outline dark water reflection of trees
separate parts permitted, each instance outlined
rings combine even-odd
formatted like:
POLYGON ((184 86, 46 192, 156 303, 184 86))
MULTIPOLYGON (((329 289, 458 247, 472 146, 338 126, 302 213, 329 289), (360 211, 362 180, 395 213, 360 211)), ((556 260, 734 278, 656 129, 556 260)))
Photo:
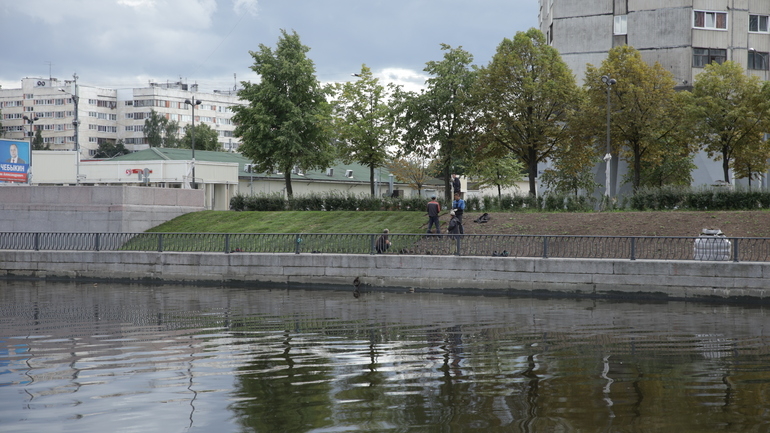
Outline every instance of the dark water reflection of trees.
POLYGON ((59 426, 82 431, 89 419, 113 426, 115 406, 169 428, 163 431, 219 426, 220 431, 267 432, 326 432, 349 431, 388 432, 762 432, 770 422, 770 344, 766 309, 744 306, 535 299, 364 291, 358 299, 348 290, 270 290, 166 286, 5 286, 1 290, 0 365, 5 365, 0 400, 9 408, 0 410, 0 421, 12 421, 11 427, 59 426), (23 422, 14 418, 16 407, 27 406, 23 422), (53 408, 67 407, 77 400, 64 419, 53 408))

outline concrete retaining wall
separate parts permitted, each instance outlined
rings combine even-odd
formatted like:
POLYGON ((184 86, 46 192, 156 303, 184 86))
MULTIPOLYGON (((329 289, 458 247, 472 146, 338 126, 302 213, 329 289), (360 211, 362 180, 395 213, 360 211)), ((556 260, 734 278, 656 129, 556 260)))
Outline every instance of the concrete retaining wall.
POLYGON ((204 191, 166 188, 119 186, 19 186, 0 186, 0 230, 11 232, 141 232, 186 213, 204 210, 204 191))
POLYGON ((522 293, 569 296, 630 297, 672 299, 727 299, 765 302, 770 292, 770 263, 666 261, 466 257, 448 256, 394 256, 370 255, 199 253, 112 252, 0 251, 0 278, 67 278, 83 280, 160 281, 214 284, 245 283, 268 283, 302 285, 332 285, 352 288, 352 281, 358 276, 365 288, 413 288, 421 290, 522 293))

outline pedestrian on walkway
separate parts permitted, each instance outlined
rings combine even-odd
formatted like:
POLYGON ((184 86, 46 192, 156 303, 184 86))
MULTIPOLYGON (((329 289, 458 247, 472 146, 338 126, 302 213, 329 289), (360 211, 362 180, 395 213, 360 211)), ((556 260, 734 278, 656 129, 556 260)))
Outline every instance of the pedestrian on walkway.
POLYGON ((432 233, 432 227, 435 223, 436 230, 436 234, 440 234, 440 226, 439 215, 441 211, 441 205, 436 201, 436 197, 437 196, 433 195, 430 202, 428 202, 427 206, 428 218, 429 216, 427 233, 432 233))

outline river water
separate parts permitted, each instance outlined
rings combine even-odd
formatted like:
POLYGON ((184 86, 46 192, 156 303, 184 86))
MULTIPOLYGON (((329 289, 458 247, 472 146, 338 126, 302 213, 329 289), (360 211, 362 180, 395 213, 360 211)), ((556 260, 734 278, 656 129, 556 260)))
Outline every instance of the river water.
POLYGON ((18 282, 0 282, 0 432, 344 432, 766 432, 770 423, 770 324, 767 307, 684 303, 649 303, 469 296, 426 293, 363 291, 357 299, 350 290, 255 289, 218 287, 18 282))

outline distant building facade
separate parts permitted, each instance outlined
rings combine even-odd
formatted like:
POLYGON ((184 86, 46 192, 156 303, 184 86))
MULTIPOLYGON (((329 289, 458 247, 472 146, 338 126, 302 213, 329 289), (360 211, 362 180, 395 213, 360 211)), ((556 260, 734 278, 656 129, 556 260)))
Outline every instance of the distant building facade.
POLYGON ((540 28, 549 43, 559 51, 563 59, 576 75, 580 84, 583 80, 587 63, 599 67, 613 46, 629 45, 640 51, 643 59, 651 64, 657 62, 671 71, 680 88, 690 88, 695 77, 709 63, 729 60, 738 63, 750 74, 767 80, 770 55, 770 1, 766 0, 540 0, 540 28))
POLYGON ((56 78, 23 78, 20 88, 0 89, 0 108, 2 112, 3 138, 14 139, 30 138, 36 130, 40 130, 44 143, 54 150, 76 150, 75 119, 79 121, 77 137, 82 159, 92 158, 101 142, 123 140, 126 148, 132 151, 142 150, 149 147, 144 134, 144 123, 152 109, 167 119, 178 122, 181 135, 185 126, 192 123, 192 107, 184 102, 193 98, 202 102, 195 109, 195 124, 206 124, 218 133, 220 146, 225 150, 235 151, 239 145, 239 140, 233 136, 235 126, 232 122, 232 107, 240 104, 235 91, 216 91, 212 93, 199 93, 197 85, 188 85, 180 82, 160 84, 152 83, 146 88, 114 89, 94 87, 80 84, 72 80, 60 80, 56 78), (77 93, 77 105, 74 97, 77 93), (34 123, 25 120, 25 116, 34 123))

